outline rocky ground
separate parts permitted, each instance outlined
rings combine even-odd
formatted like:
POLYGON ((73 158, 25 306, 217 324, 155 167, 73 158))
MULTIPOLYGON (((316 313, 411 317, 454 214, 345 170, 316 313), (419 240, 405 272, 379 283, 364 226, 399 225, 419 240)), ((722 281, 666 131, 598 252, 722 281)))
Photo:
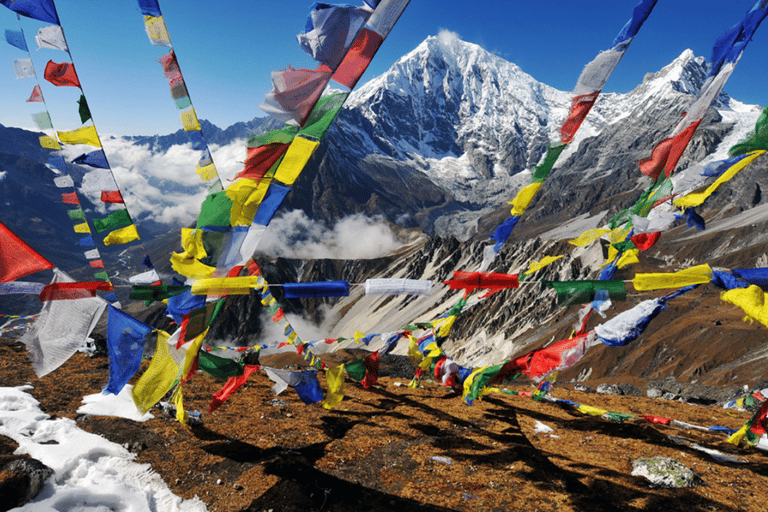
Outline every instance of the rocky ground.
MULTIPOLYGON (((176 494, 188 498, 198 495, 212 511, 407 510, 523 510, 528 511, 673 510, 763 511, 768 483, 768 453, 737 449, 726 443, 722 433, 675 429, 634 418, 619 424, 545 402, 496 392, 468 407, 451 391, 426 382, 421 389, 409 389, 400 369, 393 368, 370 390, 348 381, 345 400, 334 410, 324 410, 320 404, 305 406, 290 389, 276 398, 265 372, 259 372, 214 414, 206 413, 211 396, 223 384, 199 372, 184 389, 186 409, 202 411, 201 422, 183 426, 158 408, 153 411, 155 418, 143 424, 120 418, 79 416, 76 412, 84 395, 98 392, 108 379, 108 359, 78 353, 59 369, 39 380, 31 370, 22 343, 4 337, 0 341, 0 382, 4 386, 32 385, 44 411, 52 416, 75 418, 80 427, 128 447, 140 462, 150 463, 176 494), (676 459, 699 475, 702 485, 678 489, 652 487, 646 479, 631 475, 633 460, 659 455, 676 459), (742 459, 744 463, 722 462, 684 443, 678 438, 742 459), (553 429, 542 433, 539 422, 553 429)), ((751 413, 645 397, 608 395, 576 390, 573 384, 556 384, 552 396, 622 413, 656 415, 705 426, 739 427, 751 413)), ((15 442, 0 438, 0 462, 11 460, 15 442)), ((517 382, 507 388, 521 391, 532 390, 531 383, 517 382)), ((642 391, 648 383, 633 382, 642 391)))

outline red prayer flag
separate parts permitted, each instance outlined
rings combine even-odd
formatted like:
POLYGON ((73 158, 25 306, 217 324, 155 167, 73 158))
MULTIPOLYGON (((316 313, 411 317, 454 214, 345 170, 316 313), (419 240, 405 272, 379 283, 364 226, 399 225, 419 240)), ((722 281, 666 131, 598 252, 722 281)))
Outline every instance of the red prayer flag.
POLYGON ((669 424, 671 420, 667 418, 654 416, 652 415, 642 415, 643 418, 652 423, 656 424, 669 425, 669 424))
POLYGON ((560 129, 562 143, 567 144, 571 142, 575 134, 594 104, 601 91, 597 91, 593 93, 577 96, 572 99, 572 103, 568 118, 563 124, 560 129))
POLYGON ((383 41, 383 37, 370 29, 365 28, 358 33, 355 40, 342 61, 332 76, 333 80, 351 89, 353 89, 360 78, 367 68, 373 57, 378 50, 383 41))
POLYGON ((755 415, 750 427, 751 432, 755 434, 760 435, 768 433, 768 401, 765 401, 755 415))
POLYGON ((0 223, 0 282, 10 282, 30 274, 43 270, 51 269, 55 266, 39 254, 7 228, 4 224, 0 223))
POLYGON ((73 63, 54 63, 53 61, 49 61, 45 69, 44 78, 56 86, 69 86, 80 87, 80 85, 73 63))
POLYGON ((80 203, 76 192, 73 192, 69 193, 62 193, 62 202, 66 204, 72 204, 79 205, 80 203))
POLYGON ((157 61, 162 65, 164 74, 167 79, 172 80, 177 79, 181 77, 181 73, 177 61, 174 50, 172 50, 163 56, 157 61))
POLYGON ((105 203, 124 203, 122 196, 120 191, 101 191, 101 201, 105 203))
POLYGON ((284 313, 282 309, 278 309, 278 310, 272 317, 273 322, 277 323, 278 322, 282 319, 284 318, 284 313))
POLYGON ((653 247, 660 237, 661 232, 655 232, 653 233, 644 233, 632 236, 630 239, 635 245, 639 250, 644 251, 653 247))
POLYGON ((40 85, 38 84, 36 85, 35 85, 29 99, 26 100, 26 102, 43 102, 44 100, 41 90, 40 85))
POLYGON ((363 359, 366 369, 365 375, 361 382, 362 386, 367 389, 371 387, 378 380, 379 372, 379 352, 377 351, 367 356, 363 359))
POLYGON ((448 285, 450 289, 465 289, 468 293, 478 289, 489 289, 490 291, 487 295, 494 293, 506 288, 519 288, 519 282, 518 275, 509 274, 473 272, 454 271, 452 280, 444 281, 444 284, 448 285))
POLYGON ((109 292, 114 290, 114 286, 111 283, 103 281, 97 281, 95 282, 75 282, 55 283, 45 286, 39 297, 41 301, 56 300, 75 299, 95 297, 97 290, 109 292))
POLYGON ((676 135, 672 137, 665 139, 655 146, 650 157, 639 161, 640 171, 647 176, 655 180, 660 176, 662 169, 668 178, 674 170, 678 161, 702 120, 693 123, 676 135))
POLYGON ((224 402, 230 396, 245 383, 252 373, 260 369, 260 365, 250 365, 246 364, 244 367, 244 372, 242 375, 229 378, 221 390, 217 391, 214 395, 209 407, 209 412, 212 413, 218 409, 224 402))
POLYGON ((284 155, 290 144, 278 143, 274 143, 254 148, 247 148, 247 156, 244 170, 235 176, 235 179, 248 178, 258 182, 275 163, 284 155))
POLYGON ((90 260, 89 263, 92 268, 105 268, 105 266, 102 259, 98 259, 96 260, 90 260))

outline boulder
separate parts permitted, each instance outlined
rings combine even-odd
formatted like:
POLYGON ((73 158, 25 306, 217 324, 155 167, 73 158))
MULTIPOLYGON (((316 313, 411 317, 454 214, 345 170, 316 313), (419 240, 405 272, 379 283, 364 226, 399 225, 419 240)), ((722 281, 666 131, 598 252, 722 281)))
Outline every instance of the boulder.
POLYGON ((703 481, 700 476, 678 461, 667 457, 658 456, 656 457, 635 460, 632 464, 633 469, 631 474, 634 476, 640 476, 644 477, 651 482, 652 486, 667 488, 679 488, 692 487, 696 485, 702 485, 703 481))

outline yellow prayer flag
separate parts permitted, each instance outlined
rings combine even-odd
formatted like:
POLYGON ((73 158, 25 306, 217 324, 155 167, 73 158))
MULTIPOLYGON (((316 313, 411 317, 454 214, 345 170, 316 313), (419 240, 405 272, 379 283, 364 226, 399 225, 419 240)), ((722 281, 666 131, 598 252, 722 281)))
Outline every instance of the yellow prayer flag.
POLYGON ((736 432, 729 437, 726 441, 737 446, 739 445, 741 440, 745 437, 749 428, 749 424, 745 424, 736 432))
POLYGON ((759 150, 748 153, 746 157, 737 162, 729 168, 714 182, 704 191, 699 193, 692 193, 682 197, 678 198, 673 201, 674 205, 682 209, 699 206, 722 184, 730 180, 740 171, 752 163, 756 159, 765 153, 765 150, 759 150))
POLYGON ((601 416, 609 411, 591 406, 582 404, 576 409, 584 414, 592 416, 601 416))
POLYGON ((319 142, 307 139, 301 136, 297 136, 291 143, 281 163, 277 169, 274 178, 284 184, 289 185, 293 184, 305 166, 307 162, 319 144, 319 142))
POLYGON ((181 372, 181 380, 185 380, 189 378, 189 374, 194 361, 198 354, 205 337, 211 327, 207 327, 204 332, 197 336, 186 349, 186 351, 181 372))
POLYGON ((344 365, 340 365, 334 368, 327 369, 325 374, 327 386, 327 393, 322 406, 326 409, 332 409, 343 400, 345 390, 344 365))
POLYGON ((568 241, 569 244, 575 245, 579 247, 584 247, 602 236, 611 232, 611 229, 591 229, 586 231, 576 238, 568 241))
POLYGON ((463 384, 462 398, 466 403, 466 399, 470 392, 475 379, 479 375, 489 367, 477 367, 468 375, 463 384))
POLYGON ((102 147, 97 133, 95 127, 91 125, 74 130, 65 132, 59 131, 57 132, 60 142, 67 144, 84 144, 96 147, 102 147))
POLYGON ((150 410, 173 386, 179 376, 179 368, 170 355, 168 343, 169 336, 166 332, 158 330, 156 350, 148 368, 133 387, 132 398, 138 410, 143 414, 150 410))
POLYGON ((40 145, 44 148, 49 149, 60 150, 61 146, 57 140, 51 137, 46 135, 47 136, 40 136, 39 139, 40 145))
POLYGON ((105 246, 124 244, 136 240, 140 239, 135 224, 130 225, 111 232, 107 236, 103 241, 105 246))
POLYGON ((209 181, 215 179, 218 175, 217 170, 214 164, 210 164, 202 167, 197 168, 196 172, 200 177, 202 181, 209 181))
POLYGON ((183 404, 182 386, 179 384, 173 394, 171 398, 171 403, 173 403, 176 408, 176 418, 180 423, 185 424, 187 423, 188 415, 185 410, 183 404))
POLYGON ((713 272, 708 264, 704 264, 679 271, 671 273, 657 273, 637 274, 632 282, 635 289, 639 291, 652 290, 668 288, 679 288, 695 284, 701 284, 710 282, 713 278, 713 272))
POLYGON ((74 231, 77 233, 91 233, 91 231, 87 222, 85 222, 78 224, 74 225, 74 231))
POLYGON ((153 45, 164 46, 171 47, 170 37, 162 16, 149 16, 145 15, 144 18, 146 31, 153 45))
POLYGON ((365 337, 365 334, 358 330, 356 330, 353 336, 356 344, 359 344, 361 339, 365 337))
POLYGON ((768 327, 768 307, 766 304, 766 295, 761 288, 755 285, 751 285, 747 288, 736 288, 722 292, 720 296, 721 300, 739 307, 746 313, 745 320, 755 320, 768 327))
POLYGON ((185 252, 183 253, 184 257, 202 259, 208 256, 202 240, 203 230, 188 228, 181 228, 181 244, 185 252))
POLYGON ((417 339, 414 336, 408 335, 409 341, 408 355, 413 361, 413 362, 417 364, 423 359, 423 355, 419 352, 418 348, 419 344, 417 339))
POLYGON ((237 277, 199 279, 192 284, 191 293, 197 295, 246 295, 250 293, 250 290, 258 286, 257 280, 257 276, 239 276, 237 277))
POLYGON ((185 111, 180 114, 180 118, 185 131, 200 131, 201 127, 194 108, 192 108, 186 111, 185 111))
POLYGON ((237 181, 226 189, 226 194, 233 202, 230 221, 232 226, 250 226, 254 218, 259 206, 264 198, 271 183, 270 179, 264 178, 258 182, 247 178, 244 178, 237 181))
POLYGON ((439 321, 439 329, 436 329, 436 335, 442 338, 446 338, 450 333, 450 331, 456 320, 457 316, 456 315, 452 315, 448 317, 439 321))
POLYGON ((214 267, 206 265, 194 258, 190 257, 185 257, 185 253, 173 253, 170 259, 173 269, 180 274, 186 277, 194 279, 206 279, 211 277, 216 269, 214 267))
POLYGON ((624 252, 621 256, 617 262, 617 267, 620 269, 628 265, 639 263, 638 253, 639 255, 639 249, 631 249, 624 252))
POLYGON ((513 207, 511 211, 511 216, 519 216, 523 214, 542 184, 541 182, 534 182, 522 188, 518 193, 511 203, 513 207))
POLYGON ((532 273, 541 269, 560 259, 564 257, 564 255, 560 255, 558 256, 546 256, 538 262, 532 261, 529 262, 529 269, 523 274, 526 275, 532 273))

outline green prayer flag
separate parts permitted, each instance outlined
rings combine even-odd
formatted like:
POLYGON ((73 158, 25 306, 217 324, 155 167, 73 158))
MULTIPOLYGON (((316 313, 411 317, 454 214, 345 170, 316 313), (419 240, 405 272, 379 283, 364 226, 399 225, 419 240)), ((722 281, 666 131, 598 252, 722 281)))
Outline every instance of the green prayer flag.
POLYGON ((348 363, 344 363, 344 368, 349 376, 355 381, 358 382, 362 381, 365 376, 366 371, 366 367, 363 359, 359 359, 348 363))
POLYGON ((104 219, 94 219, 93 223, 95 231, 99 233, 124 227, 131 225, 132 221, 130 217, 127 209, 122 209, 114 212, 104 219))
POLYGON ((198 368, 202 370, 206 373, 216 378, 224 380, 234 377, 242 375, 244 371, 244 362, 218 356, 212 354, 206 350, 200 350, 199 357, 198 368))
POLYGON ((87 120, 91 119, 91 114, 84 95, 81 95, 78 101, 79 106, 78 110, 79 116, 80 114, 81 123, 85 123, 87 120))
POLYGON ((563 306, 568 306, 576 304, 583 304, 591 302, 594 298, 598 290, 603 290, 607 292, 610 299, 622 301, 626 299, 626 286, 624 282, 619 280, 584 280, 582 281, 542 281, 545 285, 556 290, 558 298, 558 305, 563 306))
POLYGON ((623 252, 634 249, 637 249, 637 246, 630 240, 626 240, 621 242, 612 244, 613 248, 614 247, 621 252, 623 252))
POLYGON ((251 148, 255 148, 274 143, 288 143, 292 142, 298 132, 298 127, 287 125, 282 128, 273 130, 260 135, 254 135, 248 138, 247 147, 251 148))
POLYGON ((212 323, 218 314, 224 302, 224 297, 215 302, 207 304, 190 312, 182 325, 181 341, 185 342, 193 339, 204 332, 212 323))
POLYGON ((38 128, 42 130, 49 129, 53 128, 49 113, 47 111, 45 112, 37 113, 32 116, 38 128))
POLYGON ((222 191, 210 194, 205 199, 201 206, 200 212, 197 222, 197 229, 213 226, 224 227, 230 227, 230 223, 231 211, 233 203, 231 199, 227 196, 225 191, 222 191))
POLYGON ((155 301, 160 301, 182 293, 191 287, 187 285, 177 285, 161 284, 159 285, 134 285, 129 294, 129 299, 134 300, 145 300, 150 302, 155 301))
POLYGON ((469 388, 464 397, 466 403, 471 404, 474 400, 478 398, 483 389, 488 386, 491 380, 498 374, 504 363, 488 367, 478 372, 474 377, 472 381, 469 385, 469 388))
POLYGON ((543 162, 534 168, 532 175, 532 182, 541 182, 545 181, 560 155, 567 145, 568 144, 556 143, 549 143, 546 154, 543 162))
POLYGON ((109 277, 106 271, 102 271, 100 272, 94 273, 94 277, 97 279, 105 281, 109 281, 109 277))
POLYGON ((188 96, 184 96, 184 97, 174 99, 175 103, 176 103, 177 109, 182 110, 188 108, 192 106, 191 100, 188 96))
POLYGON ((82 209, 78 208, 79 209, 69 210, 67 212, 71 220, 76 221, 86 221, 85 213, 82 209))
POLYGON ((635 418, 635 415, 620 413, 608 411, 603 415, 610 421, 622 423, 628 419, 635 418))
POLYGON ((756 150, 768 150, 768 106, 765 107, 756 123, 754 131, 750 132, 746 138, 733 146, 729 149, 729 156, 738 156, 756 150))
POLYGON ((316 138, 321 139, 333 121, 346 100, 348 93, 339 93, 322 98, 316 104, 305 123, 303 128, 298 132, 302 135, 308 135, 316 138))

